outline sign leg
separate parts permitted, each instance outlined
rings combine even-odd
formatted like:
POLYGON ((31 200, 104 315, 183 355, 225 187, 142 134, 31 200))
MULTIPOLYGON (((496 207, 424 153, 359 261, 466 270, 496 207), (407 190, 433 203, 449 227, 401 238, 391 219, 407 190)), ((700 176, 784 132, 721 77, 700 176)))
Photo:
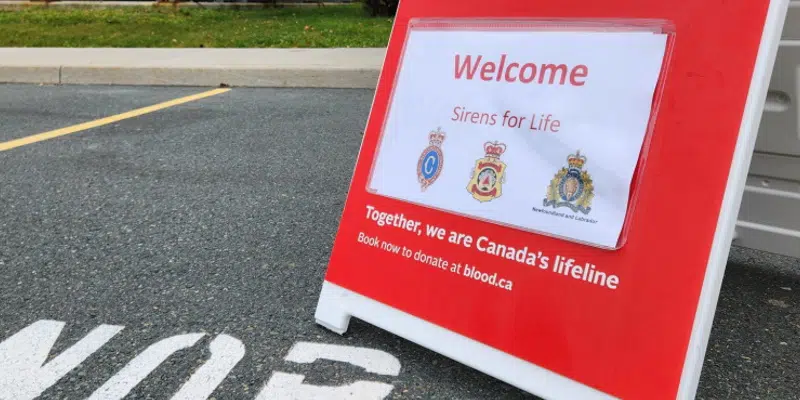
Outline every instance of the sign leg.
POLYGON ((347 313, 345 309, 339 306, 343 302, 340 298, 343 294, 341 291, 337 292, 333 286, 329 282, 324 282, 321 291, 315 315, 316 322, 324 327, 341 335, 345 333, 349 326, 351 315, 347 313))

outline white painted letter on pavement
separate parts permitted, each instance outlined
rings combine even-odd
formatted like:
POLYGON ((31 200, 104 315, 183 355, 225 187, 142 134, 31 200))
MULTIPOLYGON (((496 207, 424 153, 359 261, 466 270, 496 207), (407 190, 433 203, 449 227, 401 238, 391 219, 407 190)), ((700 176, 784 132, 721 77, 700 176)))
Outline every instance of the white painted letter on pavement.
POLYGON ((318 359, 323 359, 348 363, 363 368, 368 372, 383 375, 397 376, 400 371, 401 365, 399 360, 390 354, 379 350, 366 348, 327 344, 304 342, 297 342, 290 350, 285 360, 298 363, 312 363, 318 359))
MULTIPOLYGON (((303 384, 305 376, 300 374, 292 374, 275 371, 255 400, 277 400, 281 399, 304 400, 382 400, 390 394, 394 386, 386 383, 370 381, 358 381, 342 386, 322 386, 303 384)), ((298 342, 290 350, 284 360, 297 363, 308 364, 320 359, 343 362, 363 368, 368 372, 382 375, 397 376, 400 371, 401 365, 398 359, 390 354, 379 350, 357 347, 305 342, 298 342)))
POLYGON ((170 337, 162 340, 150 346, 131 361, 121 370, 113 376, 101 387, 94 392, 88 400, 118 400, 123 398, 162 363, 174 353, 180 350, 191 347, 206 334, 200 333, 194 333, 170 337))
MULTIPOLYGON (((37 397, 84 361, 124 328, 123 326, 101 325, 45 365, 50 352, 66 323, 57 321, 43 320, 32 324, 0 343, 0 400, 31 400, 37 397)), ((372 381, 357 381, 343 386, 323 386, 304 384, 305 375, 275 371, 258 395, 255 400, 289 399, 296 400, 324 399, 329 400, 382 400, 393 391, 394 385, 372 381)), ((126 396, 174 353, 195 345, 205 334, 193 333, 169 337, 149 346, 95 391, 87 400, 119 400, 126 396)), ((296 363, 309 364, 321 359, 342 362, 362 368, 367 372, 381 375, 398 376, 401 366, 399 360, 391 354, 375 349, 298 341, 289 351, 284 360, 296 363)), ((199 400, 208 398, 245 355, 245 346, 239 339, 222 334, 210 343, 211 357, 198 368, 170 400, 199 400)))
POLYGON ((234 367, 245 355, 245 346, 240 340, 224 334, 218 336, 209 346, 211 353, 211 358, 202 365, 191 377, 172 398, 171 400, 194 400, 207 399, 215 389, 224 379, 234 367))
POLYGON ((357 381, 351 384, 343 386, 319 386, 303 384, 304 375, 296 374, 290 374, 276 371, 256 398, 256 400, 369 400, 381 400, 390 394, 393 389, 393 385, 378 382, 366 381, 357 381))
POLYGON ((64 322, 48 320, 39 320, 0 343, 0 400, 25 400, 34 399, 90 356, 124 328, 123 326, 100 325, 79 341, 46 364, 49 353, 59 336, 65 324, 64 322))

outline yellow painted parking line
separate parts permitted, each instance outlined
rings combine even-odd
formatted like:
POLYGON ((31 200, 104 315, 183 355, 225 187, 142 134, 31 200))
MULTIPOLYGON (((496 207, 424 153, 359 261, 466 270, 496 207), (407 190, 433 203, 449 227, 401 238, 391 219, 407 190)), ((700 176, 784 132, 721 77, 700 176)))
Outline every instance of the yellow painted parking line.
POLYGON ((172 100, 142 108, 111 116, 75 125, 29 136, 1 143, 0 144, 0 151, 6 151, 18 147, 54 138, 82 131, 150 113, 170 107, 201 99, 224 93, 232 89, 222 88, 208 91, 172 100))

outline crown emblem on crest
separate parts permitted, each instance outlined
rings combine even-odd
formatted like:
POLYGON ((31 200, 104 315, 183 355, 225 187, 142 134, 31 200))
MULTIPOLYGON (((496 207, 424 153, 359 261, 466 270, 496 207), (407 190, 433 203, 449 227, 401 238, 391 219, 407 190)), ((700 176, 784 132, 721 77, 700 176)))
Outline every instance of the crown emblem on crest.
POLYGON ((429 141, 429 146, 423 150, 417 162, 417 174, 418 180, 421 185, 421 190, 424 191, 438 179, 442 172, 444 161, 444 157, 442 149, 442 145, 445 139, 445 133, 441 131, 441 126, 434 131, 430 131, 428 135, 429 141))
POLYGON ((442 132, 440 127, 435 130, 436 131, 431 131, 429 134, 429 141, 431 145, 437 146, 441 146, 446 136, 445 132, 442 132))
POLYGON ((581 169, 587 161, 587 157, 581 155, 579 150, 574 154, 570 154, 567 159, 570 168, 581 169))
POLYGON ((470 177, 470 181, 467 187, 467 191, 471 194, 473 198, 483 203, 500 197, 502 193, 502 186, 505 182, 506 178, 506 164, 500 160, 500 156, 505 152, 507 148, 506 144, 495 141, 484 143, 485 156, 477 160, 470 177))
POLYGON ((551 207, 555 208, 566 207, 570 209, 574 212, 580 212, 587 215, 591 210, 591 203, 594 197, 594 183, 588 171, 583 169, 584 166, 587 162, 587 157, 582 155, 579 150, 575 153, 567 156, 567 166, 561 168, 554 177, 547 189, 546 197, 543 201, 544 207, 551 207))
POLYGON ((506 145, 502 143, 496 142, 486 142, 484 145, 484 149, 487 157, 498 158, 506 151, 506 145))

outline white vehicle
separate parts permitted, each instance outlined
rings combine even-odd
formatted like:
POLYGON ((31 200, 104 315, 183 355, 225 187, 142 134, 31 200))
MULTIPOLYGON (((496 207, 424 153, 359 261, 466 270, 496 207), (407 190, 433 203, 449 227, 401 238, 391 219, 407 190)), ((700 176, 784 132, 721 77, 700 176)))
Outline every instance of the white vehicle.
POLYGON ((737 223, 734 245, 800 258, 800 2, 793 2, 788 12, 766 102, 737 223))

